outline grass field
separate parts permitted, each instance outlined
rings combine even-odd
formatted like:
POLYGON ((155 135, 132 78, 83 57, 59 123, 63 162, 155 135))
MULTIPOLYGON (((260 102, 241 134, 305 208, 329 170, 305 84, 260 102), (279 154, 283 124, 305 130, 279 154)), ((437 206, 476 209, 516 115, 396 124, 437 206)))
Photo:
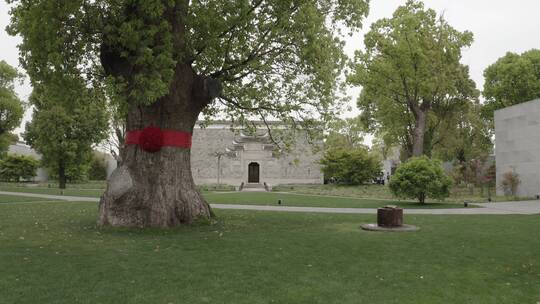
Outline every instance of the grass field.
MULTIPOLYGON (((409 201, 366 199, 359 199, 343 197, 328 197, 316 195, 308 195, 289 193, 263 192, 226 192, 222 193, 210 192, 203 192, 205 197, 209 203, 230 204, 265 205, 278 205, 278 200, 282 200, 282 206, 289 206, 320 207, 347 208, 376 208, 388 205, 396 205, 403 208, 424 208, 428 209, 439 208, 463 208, 463 204, 452 202, 433 202, 422 205, 416 202, 409 201)), ((24 193, 36 193, 58 195, 57 189, 34 187, 12 187, 2 186, 0 190, 24 193)), ((74 196, 80 196, 97 197, 101 196, 103 190, 73 189, 67 188, 63 195, 74 196)))
MULTIPOLYGON (((278 185, 273 188, 273 192, 284 192, 296 194, 331 196, 336 196, 349 198, 378 200, 383 199, 396 200, 386 186, 374 185, 351 186, 341 185, 278 185)), ((6 191, 26 193, 37 193, 55 195, 59 195, 62 193, 55 183, 48 184, 0 183, 0 191, 6 191)), ((85 183, 68 184, 66 189, 62 194, 72 196, 100 197, 105 190, 106 184, 104 181, 93 181, 85 183)), ((451 196, 444 201, 447 203, 455 203, 462 206, 463 201, 478 202, 487 202, 487 197, 481 195, 480 189, 473 189, 473 195, 468 189, 456 187, 452 191, 451 196)), ((233 194, 234 187, 222 185, 206 185, 200 187, 203 193, 222 192, 230 192, 233 194)), ((499 197, 493 197, 493 201, 510 201, 531 198, 519 198, 513 197, 501 196, 499 197)), ((438 201, 430 201, 428 197, 428 202, 439 203, 438 201)), ((328 204, 323 202, 321 206, 328 206, 328 204)), ((415 205, 408 204, 409 209, 415 205)), ((449 205, 448 207, 454 207, 457 205, 449 205)), ((264 204, 272 204, 272 201, 264 204)), ((436 206, 442 207, 438 203, 436 206)))
MULTIPOLYGON (((0 183, 0 191, 5 191, 27 193, 34 193, 54 195, 80 196, 93 197, 100 197, 106 188, 106 181, 90 181, 92 182, 69 184, 67 184, 67 188, 63 192, 58 188, 58 184, 54 183, 47 184, 47 183, 36 184, 22 183, 0 183)), ((214 191, 234 191, 234 187, 225 185, 205 185, 199 187, 203 192, 214 191)))
POLYGON ((454 202, 431 202, 423 205, 413 201, 384 200, 370 199, 359 199, 343 197, 335 197, 287 193, 265 192, 232 192, 230 193, 207 193, 204 195, 209 203, 232 204, 259 205, 277 205, 280 198, 283 206, 323 207, 344 208, 376 208, 388 205, 396 205, 403 208, 423 208, 427 209, 438 208, 463 208, 463 203, 459 204, 454 202))
MULTIPOLYGON (((362 185, 358 186, 340 185, 324 184, 326 185, 279 185, 274 187, 272 191, 281 192, 288 192, 302 194, 325 195, 363 198, 393 199, 394 197, 387 186, 375 185, 362 185)), ((482 190, 478 188, 453 187, 450 193, 450 197, 445 200, 448 201, 461 203, 464 201, 479 202, 486 203, 488 198, 486 189, 482 190)), ((492 201, 512 201, 517 200, 530 199, 532 198, 524 198, 509 196, 494 196, 495 189, 491 189, 492 197, 492 201)))
MULTIPOLYGON (((0 191, 4 191, 24 193, 46 194, 51 195, 61 195, 62 193, 61 189, 56 188, 40 187, 42 186, 24 187, 11 185, 7 185, 3 184, 5 185, 0 185, 0 191)), ((104 189, 84 189, 72 188, 68 188, 63 191, 63 195, 70 196, 95 197, 100 197, 104 191, 104 189)))
POLYGON ((420 226, 422 230, 412 233, 381 233, 358 230, 360 223, 375 221, 372 215, 352 215, 258 212, 217 210, 218 223, 211 226, 194 226, 168 230, 96 229, 96 203, 45 202, 28 204, 0 203, 0 303, 250 303, 416 303, 538 303, 540 299, 540 240, 537 236, 540 226, 540 216, 406 216, 406 222, 420 226))
POLYGON ((0 195, 0 196, 0 203, 12 203, 29 202, 33 202, 52 201, 56 201, 51 199, 43 198, 30 197, 22 196, 2 195, 0 195))

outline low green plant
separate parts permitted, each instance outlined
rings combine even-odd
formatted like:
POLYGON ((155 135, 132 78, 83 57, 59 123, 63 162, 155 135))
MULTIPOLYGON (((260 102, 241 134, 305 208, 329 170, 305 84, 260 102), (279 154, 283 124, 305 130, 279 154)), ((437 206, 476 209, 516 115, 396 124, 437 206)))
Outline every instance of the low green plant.
POLYGON ((39 164, 38 160, 30 156, 21 155, 13 154, 8 154, 5 158, 0 161, 0 178, 4 181, 11 181, 18 182, 22 180, 28 180, 36 176, 36 174, 39 164))
POLYGON ((96 153, 94 153, 91 158, 89 165, 88 176, 90 180, 106 180, 107 178, 107 165, 106 160, 104 156, 96 153))
POLYGON ((363 148, 357 148, 352 150, 340 149, 331 149, 326 152, 321 160, 322 170, 326 179, 334 179, 338 182, 343 184, 358 185, 364 184, 371 181, 379 176, 381 172, 381 163, 377 156, 369 154, 367 150, 363 148))
POLYGON ((441 162, 437 160, 433 160, 423 156, 409 159, 408 161, 400 166, 390 180, 389 187, 392 193, 398 197, 409 198, 416 198, 421 204, 425 203, 427 197, 442 200, 450 195, 450 188, 452 184, 452 180, 444 173, 441 162))

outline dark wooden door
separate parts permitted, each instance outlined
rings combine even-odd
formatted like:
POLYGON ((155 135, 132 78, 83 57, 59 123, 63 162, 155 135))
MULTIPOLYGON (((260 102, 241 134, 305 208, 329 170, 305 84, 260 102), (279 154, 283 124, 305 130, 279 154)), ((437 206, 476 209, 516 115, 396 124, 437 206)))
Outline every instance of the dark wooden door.
POLYGON ((259 164, 255 163, 250 163, 248 166, 248 183, 259 183, 259 164))

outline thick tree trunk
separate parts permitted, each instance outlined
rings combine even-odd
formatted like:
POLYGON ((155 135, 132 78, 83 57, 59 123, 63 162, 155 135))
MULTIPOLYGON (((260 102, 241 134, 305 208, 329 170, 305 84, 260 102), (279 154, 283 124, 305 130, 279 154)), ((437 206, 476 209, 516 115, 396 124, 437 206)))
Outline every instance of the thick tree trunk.
POLYGON ((415 126, 413 132, 413 146, 412 155, 413 157, 420 156, 424 154, 424 138, 426 129, 427 111, 418 110, 415 115, 416 121, 415 126))
POLYGON ((219 155, 218 154, 218 158, 217 173, 217 184, 220 185, 220 181, 221 165, 221 157, 223 156, 219 155))
POLYGON ((421 204, 425 204, 425 200, 426 196, 425 193, 421 193, 420 195, 419 193, 418 199, 420 203, 421 204))
POLYGON ((65 166, 63 162, 61 161, 59 164, 58 179, 59 177, 59 188, 63 190, 66 189, 66 179, 65 166))
MULTIPOLYGON (((172 227, 184 223, 191 223, 200 219, 209 219, 212 214, 210 207, 196 187, 192 177, 190 162, 190 148, 164 147, 159 151, 154 153, 146 152, 137 145, 127 145, 124 150, 122 165, 114 171, 109 180, 107 188, 100 201, 98 224, 103 225, 134 227, 172 227)), ((149 106, 142 106, 132 105, 129 110, 127 122, 127 131, 139 130, 151 125, 171 130, 192 132, 200 112, 207 103, 198 101, 203 87, 198 83, 201 79, 195 75, 190 67, 186 65, 177 69, 169 94, 161 98, 149 106)))

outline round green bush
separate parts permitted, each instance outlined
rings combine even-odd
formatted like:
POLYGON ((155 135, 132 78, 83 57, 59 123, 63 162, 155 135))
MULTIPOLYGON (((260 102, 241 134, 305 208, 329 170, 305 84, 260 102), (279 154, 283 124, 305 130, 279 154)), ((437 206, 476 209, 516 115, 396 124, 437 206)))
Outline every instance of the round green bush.
POLYGON ((18 182, 22 180, 30 180, 37 175, 36 174, 39 165, 39 161, 31 156, 12 154, 7 154, 0 162, 0 180, 7 181, 18 182))
POLYGON ((405 163, 400 166, 390 180, 389 187, 393 194, 398 197, 407 198, 414 198, 423 204, 427 197, 441 200, 449 196, 452 183, 451 179, 443 171, 441 162, 437 160, 432 160, 424 156, 420 157, 415 157, 410 159, 405 163))

